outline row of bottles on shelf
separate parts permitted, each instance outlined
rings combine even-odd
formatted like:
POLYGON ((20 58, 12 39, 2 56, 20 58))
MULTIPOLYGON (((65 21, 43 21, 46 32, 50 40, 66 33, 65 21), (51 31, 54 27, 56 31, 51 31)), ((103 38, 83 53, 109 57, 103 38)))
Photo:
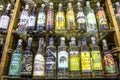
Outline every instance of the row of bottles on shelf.
POLYGON ((71 78, 90 77, 102 77, 104 76, 104 72, 105 70, 105 74, 113 74, 117 73, 117 66, 113 57, 108 48, 107 43, 105 39, 102 41, 103 45, 103 51, 101 52, 99 47, 96 43, 96 41, 95 37, 91 37, 91 43, 90 48, 87 44, 87 41, 85 37, 82 37, 81 41, 80 42, 81 46, 77 47, 75 37, 72 37, 70 42, 69 43, 69 49, 65 42, 65 37, 61 37, 60 45, 59 45, 57 49, 54 45, 54 37, 50 37, 49 40, 49 44, 47 47, 45 44, 45 39, 44 37, 40 37, 39 41, 39 45, 38 50, 34 56, 34 54, 32 50, 32 39, 30 36, 28 39, 28 43, 25 51, 23 53, 22 46, 22 41, 20 38, 18 41, 17 47, 15 51, 13 52, 9 69, 8 75, 14 77, 23 77, 46 78, 56 78, 60 79, 67 78, 71 78), (101 56, 102 55, 104 56, 101 56))

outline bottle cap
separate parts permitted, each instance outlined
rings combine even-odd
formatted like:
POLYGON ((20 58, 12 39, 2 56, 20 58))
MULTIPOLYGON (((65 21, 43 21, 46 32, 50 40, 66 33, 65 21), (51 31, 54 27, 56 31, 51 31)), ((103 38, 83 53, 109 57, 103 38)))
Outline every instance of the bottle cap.
POLYGON ((60 37, 62 38, 60 39, 65 41, 65 38, 64 37, 60 37))
POLYGON ((51 2, 48 4, 51 6, 53 6, 53 3, 51 2))
POLYGON ((72 3, 68 3, 68 6, 72 6, 72 3))
POLYGON ((91 37, 92 42, 94 40, 95 41, 96 40, 95 37, 91 37))
POLYGON ((25 9, 29 9, 29 5, 27 4, 26 3, 25 9))
POLYGON ((81 6, 81 3, 79 2, 76 4, 79 6, 81 6))
POLYGON ((118 2, 115 3, 116 6, 120 6, 120 3, 118 2))
POLYGON ((6 10, 9 10, 11 6, 10 2, 7 6, 6 10))
POLYGON ((107 42, 106 39, 103 39, 102 42, 105 43, 107 42))
POLYGON ((60 3, 59 6, 60 7, 63 5, 60 3))
POLYGON ((45 4, 40 5, 43 7, 45 7, 45 4))
POLYGON ((90 5, 90 1, 86 1, 86 6, 89 7, 90 5))
POLYGON ((18 43, 22 43, 23 41, 24 40, 20 39, 19 38, 18 43))
POLYGON ((75 41, 75 37, 73 37, 72 36, 71 41, 75 41))
POLYGON ((98 2, 95 4, 99 7, 100 6, 100 2, 98 2))
POLYGON ((29 37, 28 40, 28 42, 32 42, 33 38, 31 37, 29 37))

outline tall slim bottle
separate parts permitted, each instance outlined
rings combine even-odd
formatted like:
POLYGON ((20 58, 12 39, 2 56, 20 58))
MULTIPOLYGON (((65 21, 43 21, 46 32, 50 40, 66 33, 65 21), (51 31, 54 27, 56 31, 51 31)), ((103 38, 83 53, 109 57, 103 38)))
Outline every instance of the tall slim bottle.
POLYGON ((9 73, 7 74, 10 76, 15 76, 13 77, 17 76, 15 77, 20 76, 21 67, 22 65, 21 64, 23 55, 22 52, 23 54, 22 49, 22 40, 20 39, 19 38, 17 46, 15 50, 12 55, 11 61, 9 69, 9 73))
POLYGON ((116 3, 116 17, 119 28, 120 28, 120 2, 116 2, 115 5, 116 3))
POLYGON ((36 30, 41 31, 45 30, 46 20, 45 5, 46 4, 42 4, 38 14, 37 25, 37 26, 36 30))
POLYGON ((25 51, 24 52, 22 62, 21 75, 23 77, 32 77, 33 67, 33 59, 34 57, 32 49, 32 37, 29 37, 28 39, 28 43, 25 51))
POLYGON ((44 38, 42 37, 40 37, 39 41, 39 45, 37 53, 35 56, 34 60, 34 64, 33 77, 36 78, 44 78, 45 76, 45 59, 44 46, 43 47, 44 43, 44 38))
POLYGON ((54 30, 54 10, 53 3, 49 3, 49 9, 47 11, 47 19, 46 26, 46 30, 54 30))
POLYGON ((81 74, 80 76, 80 63, 79 50, 78 46, 77 46, 75 41, 75 37, 72 37, 71 40, 71 45, 69 51, 69 68, 70 74, 69 74, 71 79, 72 77, 73 79, 76 78, 80 78, 81 74))
POLYGON ((54 45, 54 39, 55 38, 51 37, 49 39, 49 44, 46 49, 46 78, 49 79, 51 78, 52 80, 53 78, 56 79, 56 78, 57 74, 56 76, 57 71, 56 73, 57 69, 57 60, 56 51, 56 47, 54 45))
POLYGON ((69 65, 68 56, 68 51, 67 50, 68 48, 65 44, 65 39, 66 38, 62 37, 61 38, 60 46, 58 46, 58 68, 57 73, 58 71, 57 75, 58 79, 68 79, 69 77, 69 69, 68 71, 69 68, 68 63, 69 65))
POLYGON ((75 20, 75 14, 73 10, 72 3, 68 3, 68 5, 66 15, 66 28, 67 30, 76 29, 75 20))

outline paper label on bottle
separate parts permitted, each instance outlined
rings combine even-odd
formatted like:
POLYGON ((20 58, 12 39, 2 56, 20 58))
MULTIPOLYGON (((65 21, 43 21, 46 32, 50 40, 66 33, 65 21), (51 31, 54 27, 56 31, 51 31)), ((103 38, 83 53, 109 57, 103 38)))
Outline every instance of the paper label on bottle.
POLYGON ((92 58, 92 69, 95 70, 102 70, 102 65, 101 58, 100 51, 93 51, 91 52, 92 58))
POLYGON ((79 52, 77 51, 70 51, 70 70, 73 71, 79 71, 80 69, 80 63, 79 52))
POLYGON ((45 13, 39 13, 37 22, 37 26, 45 26, 46 18, 45 13))
POLYGON ((35 27, 35 25, 36 17, 34 16, 30 16, 28 20, 28 28, 29 26, 32 27, 30 26, 35 27))
POLYGON ((96 24, 96 19, 94 13, 89 13, 87 16, 87 20, 89 24, 96 24))
POLYGON ((13 53, 12 56, 11 62, 9 70, 9 75, 20 75, 21 68, 22 54, 23 53, 13 53))
POLYGON ((52 25, 53 26, 54 13, 53 11, 48 11, 47 14, 47 25, 52 25))
POLYGON ((78 12, 77 15, 77 23, 86 23, 85 16, 83 12, 78 12))
POLYGON ((58 52, 58 68, 68 68, 68 53, 65 51, 62 51, 58 52))
POLYGON ((47 70, 54 69, 55 71, 56 67, 56 51, 51 49, 47 49, 46 54, 46 68, 47 70))
POLYGON ((81 67, 82 71, 82 72, 86 72, 89 71, 89 73, 92 69, 91 68, 91 61, 90 52, 86 51, 82 51, 84 52, 81 52, 81 63, 82 69, 81 67))
POLYGON ((44 76, 45 74, 45 62, 44 58, 41 54, 37 54, 35 58, 34 67, 33 76, 44 76))
POLYGON ((0 19, 0 28, 7 29, 9 25, 10 19, 10 17, 5 15, 2 15, 0 19))

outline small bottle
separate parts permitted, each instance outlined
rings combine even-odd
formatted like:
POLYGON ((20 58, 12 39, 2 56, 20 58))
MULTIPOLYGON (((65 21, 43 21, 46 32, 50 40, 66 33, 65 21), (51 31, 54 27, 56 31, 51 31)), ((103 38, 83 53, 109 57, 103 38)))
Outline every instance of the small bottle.
POLYGON ((39 41, 39 45, 37 53, 35 56, 34 60, 34 64, 33 77, 36 78, 45 78, 45 59, 44 46, 43 47, 44 43, 44 38, 42 37, 40 37, 39 41))
POLYGON ((113 74, 117 72, 117 68, 113 57, 109 50, 107 44, 107 42, 104 38, 102 41, 103 44, 103 48, 104 60, 105 74, 113 74))
POLYGON ((66 29, 69 30, 74 29, 72 30, 76 29, 75 20, 75 14, 73 10, 72 3, 68 3, 68 5, 66 15, 66 29))
POLYGON ((23 77, 32 77, 33 65, 33 59, 34 57, 32 49, 32 37, 29 37, 28 39, 28 43, 25 51, 24 52, 22 62, 21 75, 23 77))
POLYGON ((69 73, 70 77, 70 78, 75 79, 73 78, 78 78, 79 79, 81 75, 80 74, 80 59, 79 54, 80 56, 79 51, 79 49, 75 42, 75 38, 73 36, 71 39, 71 45, 69 51, 69 67, 70 75, 69 73))
POLYGON ((23 54, 22 49, 22 40, 20 39, 19 38, 17 46, 15 50, 12 55, 11 61, 9 69, 9 71, 8 75, 10 76, 19 77, 20 75, 20 73, 22 65, 21 64, 23 55, 22 52, 23 54))
POLYGON ((38 14, 37 24, 37 28, 35 28, 39 31, 41 31, 45 30, 46 20, 45 5, 46 4, 42 4, 38 14))
POLYGON ((50 31, 48 30, 54 30, 54 12, 53 3, 49 3, 49 8, 47 12, 47 16, 46 29, 46 30, 50 31))
POLYGON ((77 29, 79 29, 81 33, 86 32, 86 19, 85 15, 81 6, 81 3, 79 1, 77 4, 77 13, 76 17, 77 23, 77 29))
POLYGON ((54 39, 55 38, 51 37, 49 39, 49 44, 46 49, 46 78, 49 79, 54 79, 52 78, 56 79, 56 74, 57 72, 56 73, 57 69, 56 66, 57 68, 57 60, 56 51, 56 47, 54 45, 54 39))
POLYGON ((115 5, 116 3, 116 17, 119 28, 120 28, 120 2, 116 2, 115 5))
POLYGON ((58 71, 57 75, 58 79, 68 79, 69 77, 69 69, 68 71, 69 68, 68 63, 69 65, 68 57, 69 59, 68 54, 67 48, 68 50, 68 48, 65 44, 65 39, 66 38, 62 37, 61 38, 60 46, 58 46, 58 69, 57 73, 58 71))
POLYGON ((6 8, 5 12, 0 18, 0 32, 5 33, 6 33, 9 25, 10 19, 10 14, 9 16, 10 12, 11 4, 9 3, 6 8))

